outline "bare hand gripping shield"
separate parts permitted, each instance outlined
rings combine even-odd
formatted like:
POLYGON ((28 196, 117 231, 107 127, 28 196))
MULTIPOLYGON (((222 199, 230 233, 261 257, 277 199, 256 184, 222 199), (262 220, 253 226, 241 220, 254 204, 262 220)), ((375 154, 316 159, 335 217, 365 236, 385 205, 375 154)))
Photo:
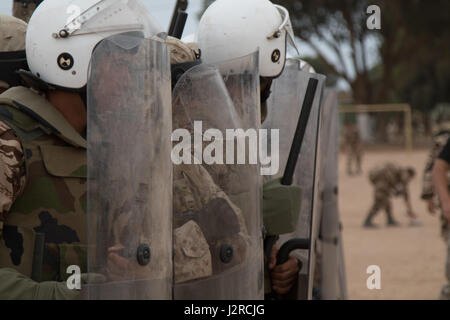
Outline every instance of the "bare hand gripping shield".
POLYGON ((302 261, 303 267, 300 272, 297 299, 311 299, 312 293, 315 257, 313 250, 318 233, 318 224, 320 220, 317 216, 318 180, 320 153, 320 142, 319 137, 321 118, 321 103, 325 79, 324 75, 309 73, 301 70, 299 60, 288 60, 281 76, 272 82, 272 93, 268 100, 268 115, 262 126, 267 129, 279 129, 279 153, 280 169, 277 175, 270 177, 271 179, 282 177, 284 167, 287 162, 293 141, 302 107, 310 79, 317 79, 317 84, 308 121, 306 126, 299 156, 296 165, 292 183, 301 187, 301 207, 296 228, 294 232, 282 235, 278 243, 279 249, 287 241, 294 238, 303 239, 302 243, 309 244, 307 250, 294 251, 293 255, 302 261))

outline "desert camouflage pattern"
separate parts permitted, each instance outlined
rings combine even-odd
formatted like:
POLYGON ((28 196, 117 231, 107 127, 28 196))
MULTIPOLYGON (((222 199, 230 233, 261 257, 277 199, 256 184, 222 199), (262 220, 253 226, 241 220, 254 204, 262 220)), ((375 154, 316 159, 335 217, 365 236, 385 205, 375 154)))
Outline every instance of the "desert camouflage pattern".
POLYGON ((368 219, 372 219, 380 210, 384 210, 387 215, 388 223, 393 223, 394 219, 392 213, 391 197, 396 196, 402 196, 405 200, 409 200, 408 185, 409 181, 407 169, 388 162, 387 164, 373 168, 369 173, 369 179, 374 187, 374 202, 369 212, 368 219))
POLYGON ((2 182, 1 198, 3 230, 0 241, 0 267, 14 268, 27 277, 31 277, 34 268, 43 268, 34 280, 41 281, 53 280, 60 281, 67 279, 66 267, 70 265, 79 265, 82 271, 86 271, 85 233, 86 205, 86 160, 84 139, 70 126, 59 112, 43 97, 24 87, 14 87, 0 95, 1 142, 2 176, 7 176, 2 182), (35 250, 42 251, 42 266, 37 266, 33 261, 35 250), (37 234, 45 236, 43 248, 37 248, 37 234))
MULTIPOLYGON (((433 145, 429 153, 423 173, 422 188, 421 199, 428 200, 434 201, 439 206, 438 199, 433 186, 432 171, 434 161, 438 156, 442 150, 450 136, 450 130, 442 130, 433 136, 433 145)), ((441 222, 441 235, 446 245, 446 265, 445 263, 446 277, 448 282, 442 289, 440 299, 450 300, 450 227, 446 218, 441 214, 440 218, 441 222)), ((447 177, 449 188, 450 190, 450 172, 448 172, 447 177)))
POLYGON ((25 50, 25 38, 27 26, 27 23, 17 18, 6 15, 0 14, 0 93, 9 88, 11 84, 9 80, 8 82, 10 67, 10 59, 12 58, 7 58, 5 61, 3 56, 2 58, 2 53, 16 52, 25 50), (5 71, 3 70, 5 65, 8 66, 5 71))
POLYGON ((248 234, 242 214, 240 209, 232 203, 226 193, 219 188, 205 168, 199 165, 181 165, 174 166, 174 204, 173 208, 174 220, 174 246, 175 282, 180 283, 194 279, 198 279, 220 273, 242 262, 246 253, 248 234), (231 244, 235 250, 233 262, 225 264, 220 261, 220 248, 223 243, 231 244), (207 216, 204 212, 210 212, 207 216), (220 223, 216 223, 218 218, 220 223))
POLYGON ((0 52, 19 51, 25 49, 25 39, 27 24, 21 20, 7 15, 0 14, 0 52))
MULTIPOLYGON (((429 152, 426 164, 423 172, 422 189, 421 197, 425 200, 433 198, 436 196, 434 190, 432 180, 432 169, 434 161, 442 150, 450 136, 450 130, 448 131, 442 131, 437 134, 433 136, 432 147, 429 152)), ((448 176, 449 185, 450 187, 450 173, 448 176)))
MULTIPOLYGON (((20 140, 13 130, 4 121, 0 121, 0 204, 0 220, 2 223, 7 220, 7 215, 12 205, 16 199, 23 191, 26 181, 24 155, 20 140)), ((1 234, 1 227, 0 225, 0 236, 1 234)))
MULTIPOLYGON (((256 258, 262 254, 262 249, 256 245, 261 236, 261 227, 257 220, 260 212, 256 210, 260 200, 259 193, 250 188, 260 189, 256 179, 260 177, 253 172, 256 166, 250 165, 206 164, 176 164, 173 171, 174 183, 174 204, 173 209, 175 282, 174 299, 249 299, 262 298, 262 259, 256 258), (231 260, 225 261, 221 254, 224 248, 232 248, 231 260)), ((194 134, 194 121, 202 121, 203 131, 210 128, 219 129, 224 135, 227 128, 232 129, 239 127, 246 129, 260 122, 259 109, 253 100, 256 87, 254 82, 247 86, 242 86, 243 76, 239 73, 222 76, 228 70, 225 62, 222 66, 201 65, 194 67, 182 76, 174 89, 173 98, 173 129, 183 128, 194 134)), ((253 69, 254 56, 242 59, 244 65, 249 62, 253 69)), ((180 50, 172 50, 172 54, 179 55, 180 50)), ((203 150, 210 143, 203 142, 203 150)), ((175 62, 188 62, 182 59, 175 62)), ((191 154, 193 160, 195 155, 191 154)))
MULTIPOLYGON (((174 257, 174 282, 178 284, 197 279, 206 278, 219 273, 242 262, 246 252, 248 233, 241 210, 232 202, 227 194, 217 184, 227 185, 220 177, 233 178, 228 174, 230 170, 227 166, 201 165, 192 165, 180 164, 173 167, 173 177, 174 257), (223 243, 231 244, 235 249, 233 262, 224 265, 220 260, 220 248, 223 243), (213 214, 207 215, 203 213, 211 210, 213 214), (220 219, 220 224, 215 223, 215 219, 220 219), (233 230, 231 236, 227 230, 233 230)), ((171 50, 171 64, 191 62, 197 60, 196 43, 186 44, 175 38, 168 37, 167 43, 171 50)), ((187 128, 193 134, 193 129, 186 114, 175 109, 173 116, 174 128, 187 128)), ((179 102, 176 98, 173 105, 177 106, 179 102)), ((207 143, 202 143, 205 148, 207 143)))
MULTIPOLYGON (((432 170, 434 161, 438 156, 442 150, 450 136, 450 131, 444 130, 433 136, 433 146, 429 153, 425 167, 423 172, 422 189, 421 198, 425 200, 430 200, 435 201, 438 206, 438 200, 434 190, 432 179, 432 170)), ((450 230, 448 221, 441 215, 441 235, 446 242, 450 230)), ((447 175, 448 184, 450 189, 450 172, 448 172, 447 175)))
POLYGON ((170 49, 170 63, 173 64, 192 62, 196 60, 199 53, 198 47, 197 47, 196 43, 185 43, 178 39, 173 37, 168 36, 166 40, 166 44, 170 49))

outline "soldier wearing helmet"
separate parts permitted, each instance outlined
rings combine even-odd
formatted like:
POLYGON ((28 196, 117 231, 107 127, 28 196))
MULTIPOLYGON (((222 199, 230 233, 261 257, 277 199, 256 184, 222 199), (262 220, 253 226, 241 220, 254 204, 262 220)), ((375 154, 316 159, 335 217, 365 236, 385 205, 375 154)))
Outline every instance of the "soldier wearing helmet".
MULTIPOLYGON (((245 1, 233 0, 217 0, 210 5, 201 18, 196 35, 196 40, 201 51, 203 62, 212 64, 245 56, 258 51, 260 83, 260 118, 263 123, 267 113, 267 100, 270 96, 272 80, 278 77, 283 72, 286 62, 288 42, 298 53, 288 11, 282 6, 276 5, 267 0, 249 0, 245 1)), ((299 269, 297 259, 291 258, 284 264, 276 266, 276 257, 277 250, 275 246, 270 258, 269 265, 273 291, 284 295, 291 290, 296 282, 299 269)), ((284 189, 283 196, 296 194, 297 186, 279 186, 284 189)), ((269 189, 265 189, 264 198, 276 201, 277 195, 269 195, 269 189)), ((291 211, 300 211, 297 207, 291 211)), ((292 203, 299 203, 293 199, 292 203)), ((263 206, 263 210, 269 206, 263 206)))
POLYGON ((0 299, 69 299, 77 297, 80 292, 68 288, 65 281, 68 277, 67 267, 76 265, 84 274, 87 270, 86 191, 86 130, 87 120, 86 91, 91 57, 96 47, 107 38, 126 32, 136 31, 147 37, 154 36, 162 31, 138 0, 122 1, 111 0, 101 1, 79 0, 45 0, 36 10, 30 20, 26 36, 26 56, 30 71, 21 70, 20 74, 29 87, 12 86, 0 95, 0 172, 4 179, 0 193, 0 299), (66 10, 70 6, 78 13, 72 17, 66 10))

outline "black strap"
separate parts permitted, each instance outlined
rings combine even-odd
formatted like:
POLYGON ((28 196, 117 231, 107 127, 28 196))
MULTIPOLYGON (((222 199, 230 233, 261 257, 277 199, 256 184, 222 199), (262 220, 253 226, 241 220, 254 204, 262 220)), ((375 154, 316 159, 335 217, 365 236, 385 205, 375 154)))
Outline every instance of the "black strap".
POLYGON ((5 82, 11 87, 18 86, 23 84, 21 77, 15 72, 21 69, 29 70, 26 59, 26 55, 24 50, 20 51, 0 52, 0 80, 5 82))

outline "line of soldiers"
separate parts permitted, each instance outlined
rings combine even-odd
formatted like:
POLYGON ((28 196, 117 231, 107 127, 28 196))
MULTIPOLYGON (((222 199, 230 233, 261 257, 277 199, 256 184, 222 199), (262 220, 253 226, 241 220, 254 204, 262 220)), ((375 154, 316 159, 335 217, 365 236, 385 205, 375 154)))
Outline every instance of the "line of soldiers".
MULTIPOLYGON (((0 96, 1 193, 0 198, 0 299, 69 299, 80 298, 103 299, 259 299, 271 291, 283 295, 296 290, 301 261, 293 257, 277 266, 277 245, 263 256, 263 226, 263 215, 273 217, 282 212, 292 217, 300 212, 299 187, 280 184, 280 180, 271 180, 263 189, 258 165, 203 164, 195 151, 182 149, 195 164, 171 165, 172 129, 193 134, 194 120, 203 120, 203 129, 260 128, 272 84, 287 68, 286 60, 287 43, 295 44, 287 10, 266 0, 216 0, 205 12, 200 22, 195 43, 185 43, 167 35, 138 0, 119 1, 45 0, 34 11, 25 34, 25 25, 5 16, 1 17, 1 32, 9 33, 0 39, 0 51, 6 52, 5 57, 20 63, 2 83, 4 92, 0 96), (68 288, 69 270, 74 265, 82 271, 82 292, 68 288), (69 18, 68 5, 79 6, 79 15, 69 18)), ((298 79, 292 91, 303 95, 309 75, 296 65, 291 68, 298 79)), ((29 10, 39 3, 33 1, 17 1, 14 5, 27 2, 29 10)), ((281 123, 274 123, 273 128, 281 128, 281 123)), ((313 136, 311 149, 317 145, 313 136)), ((299 177, 298 181, 315 181, 299 177)))

